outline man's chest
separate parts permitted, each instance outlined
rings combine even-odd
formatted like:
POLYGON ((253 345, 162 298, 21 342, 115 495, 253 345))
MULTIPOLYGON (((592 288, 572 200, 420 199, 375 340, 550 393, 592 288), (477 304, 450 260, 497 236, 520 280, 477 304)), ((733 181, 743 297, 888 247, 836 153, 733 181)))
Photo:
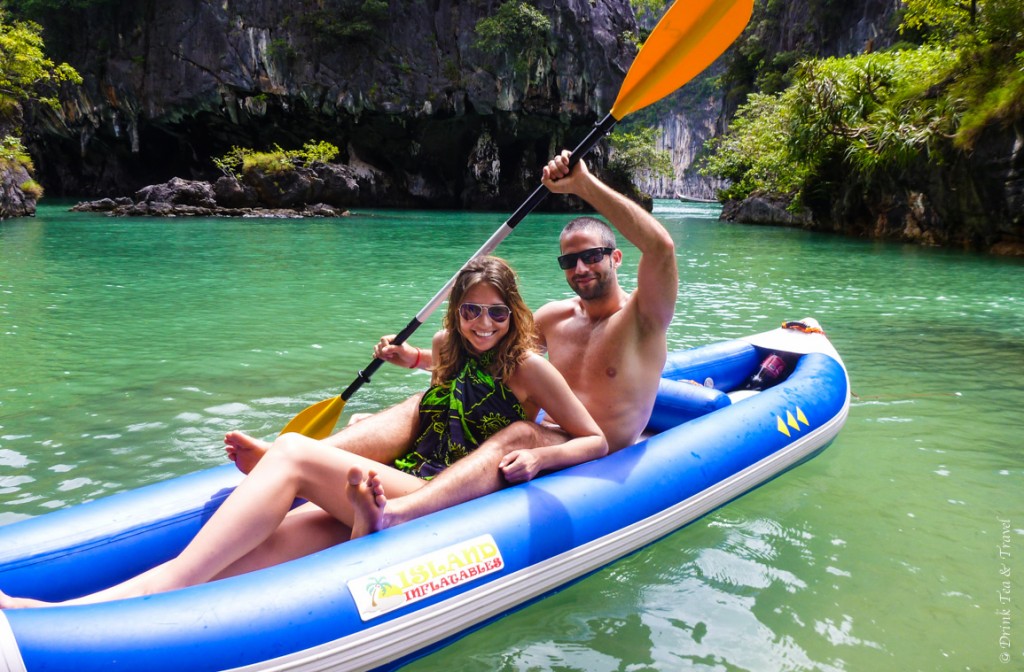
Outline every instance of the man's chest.
POLYGON ((620 369, 623 357, 631 347, 616 321, 606 320, 596 323, 583 320, 571 320, 559 325, 555 332, 549 334, 547 340, 549 361, 563 374, 569 382, 598 376, 615 377, 620 369))

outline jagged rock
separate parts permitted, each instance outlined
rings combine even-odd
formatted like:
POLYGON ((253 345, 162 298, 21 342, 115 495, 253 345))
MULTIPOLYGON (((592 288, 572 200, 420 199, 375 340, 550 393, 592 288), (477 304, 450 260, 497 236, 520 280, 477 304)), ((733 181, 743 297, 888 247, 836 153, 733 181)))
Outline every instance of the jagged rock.
POLYGON ((216 202, 218 206, 226 208, 250 208, 258 206, 259 201, 256 192, 252 187, 242 184, 234 177, 224 176, 216 181, 213 186, 216 202))
POLYGON ((282 172, 266 173, 259 170, 254 170, 246 174, 244 178, 247 185, 254 190, 261 205, 268 208, 293 208, 307 203, 319 201, 323 188, 323 183, 311 170, 304 168, 282 172))
POLYGON ((376 190, 376 181, 372 175, 361 176, 352 167, 335 164, 325 164, 319 163, 312 166, 321 183, 320 199, 324 203, 341 208, 350 207, 359 203, 361 194, 365 192, 371 193, 376 190))
POLYGON ((340 210, 330 205, 323 203, 318 203, 310 205, 303 209, 302 215, 308 217, 338 217, 346 215, 347 211, 340 210))
POLYGON ((795 214, 787 209, 789 204, 778 199, 769 198, 762 195, 755 195, 741 201, 728 201, 724 204, 720 220, 744 223, 797 227, 811 227, 815 223, 810 211, 805 208, 795 214))
POLYGON ((70 210, 80 212, 112 212, 118 205, 113 198, 104 198, 93 201, 85 202, 81 202, 73 206, 70 210))
MULTIPOLYGON (((340 217, 349 214, 343 207, 311 198, 312 203, 302 200, 313 194, 321 196, 325 190, 323 181, 311 170, 300 169, 293 175, 283 173, 273 177, 261 174, 252 174, 245 176, 255 184, 241 184, 232 177, 221 177, 214 186, 206 182, 173 178, 166 183, 146 186, 135 193, 134 198, 121 197, 117 199, 106 198, 76 204, 70 210, 84 212, 105 212, 115 216, 182 217, 226 216, 256 218, 340 217), (258 199, 260 186, 271 198, 265 201, 258 199)), ((345 171, 333 171, 325 168, 322 172, 336 182, 345 171)), ((335 195, 341 200, 349 192, 334 184, 335 195)))
POLYGON ((22 187, 33 178, 22 164, 5 162, 0 168, 0 219, 35 215, 37 198, 31 191, 27 191, 22 187))
POLYGON ((193 206, 204 208, 213 208, 217 206, 213 186, 209 183, 175 177, 163 184, 150 185, 138 190, 134 196, 134 203, 172 204, 170 205, 193 206))

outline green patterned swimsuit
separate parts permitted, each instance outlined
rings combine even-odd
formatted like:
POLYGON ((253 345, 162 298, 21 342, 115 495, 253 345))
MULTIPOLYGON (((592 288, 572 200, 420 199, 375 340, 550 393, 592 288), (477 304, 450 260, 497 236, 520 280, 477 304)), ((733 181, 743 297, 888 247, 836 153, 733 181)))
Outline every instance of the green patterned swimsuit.
POLYGON ((486 353, 479 359, 470 359, 458 375, 448 384, 433 386, 424 393, 419 406, 420 428, 413 450, 404 457, 395 461, 396 468, 424 479, 432 478, 459 459, 467 455, 493 434, 515 421, 525 419, 525 413, 521 403, 509 388, 485 371, 491 360, 491 353, 486 353))

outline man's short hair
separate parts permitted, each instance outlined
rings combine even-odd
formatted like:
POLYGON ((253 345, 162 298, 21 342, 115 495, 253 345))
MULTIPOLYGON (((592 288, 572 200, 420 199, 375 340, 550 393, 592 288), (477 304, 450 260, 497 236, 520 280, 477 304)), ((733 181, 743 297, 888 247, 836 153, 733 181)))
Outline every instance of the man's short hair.
POLYGON ((581 230, 597 234, 600 238, 602 246, 606 247, 617 248, 615 233, 611 227, 604 221, 594 217, 584 216, 572 219, 565 226, 561 234, 562 237, 574 232, 581 230))

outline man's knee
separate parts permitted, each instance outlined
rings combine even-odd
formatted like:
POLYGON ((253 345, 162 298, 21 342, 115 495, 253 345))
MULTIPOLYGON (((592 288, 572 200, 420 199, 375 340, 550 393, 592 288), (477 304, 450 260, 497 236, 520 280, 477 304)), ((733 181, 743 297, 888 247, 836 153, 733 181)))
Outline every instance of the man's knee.
POLYGON ((517 421, 504 428, 490 437, 479 447, 498 453, 503 456, 516 450, 522 450, 536 448, 548 444, 543 427, 535 423, 527 421, 517 421))

